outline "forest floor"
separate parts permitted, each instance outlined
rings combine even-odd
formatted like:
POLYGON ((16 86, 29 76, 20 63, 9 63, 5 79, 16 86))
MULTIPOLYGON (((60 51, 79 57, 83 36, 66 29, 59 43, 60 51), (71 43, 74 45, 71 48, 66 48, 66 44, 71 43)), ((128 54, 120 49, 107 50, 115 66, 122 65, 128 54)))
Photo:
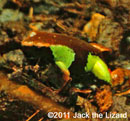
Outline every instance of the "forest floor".
MULTIPOLYGON (((130 0, 0 0, 0 121, 81 121, 130 121, 130 6, 130 0), (57 65, 55 57, 51 48, 52 45, 60 45, 69 47, 74 52, 76 60, 65 71, 57 65), (93 57, 99 57, 106 63, 108 70, 105 70, 100 73, 100 68, 94 66, 93 60, 90 62, 94 69, 86 73, 84 69, 90 54, 91 53, 93 57), (108 78, 102 79, 101 75, 105 76, 108 72, 110 75, 110 81, 108 78), (75 118, 73 117, 75 112, 79 113, 79 117, 75 118), (86 112, 86 118, 80 116, 86 112), (50 114, 50 112, 55 112, 57 113, 50 114)), ((66 60, 64 59, 66 63, 72 56, 66 60)), ((101 64, 101 69, 105 67, 101 64)), ((69 53, 65 53, 65 57, 69 53)), ((101 61, 97 60, 100 64, 101 61)))

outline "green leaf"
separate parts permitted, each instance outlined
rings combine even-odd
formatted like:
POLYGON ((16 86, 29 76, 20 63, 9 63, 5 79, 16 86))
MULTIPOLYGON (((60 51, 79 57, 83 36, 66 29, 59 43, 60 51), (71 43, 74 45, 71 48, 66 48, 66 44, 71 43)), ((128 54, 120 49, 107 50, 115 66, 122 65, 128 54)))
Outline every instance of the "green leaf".
POLYGON ((70 67, 72 63, 75 59, 75 55, 74 51, 70 48, 66 46, 60 45, 53 45, 51 46, 50 47, 50 48, 53 54, 55 62, 59 68, 63 69, 61 70, 66 70, 70 67))
POLYGON ((87 72, 92 70, 94 65, 96 62, 97 60, 98 62, 99 57, 97 56, 90 55, 92 54, 90 52, 87 59, 87 63, 85 67, 85 71, 87 72))
POLYGON ((90 71, 93 73, 94 73, 95 76, 100 79, 109 82, 107 83, 111 83, 110 80, 111 82, 111 77, 109 72, 108 69, 107 65, 105 63, 102 59, 97 56, 93 55, 92 56, 90 52, 87 59, 87 61, 88 61, 85 67, 85 71, 87 72, 90 71))
POLYGON ((61 61, 57 61, 55 62, 58 67, 62 70, 67 70, 67 69, 66 65, 62 62, 61 61))

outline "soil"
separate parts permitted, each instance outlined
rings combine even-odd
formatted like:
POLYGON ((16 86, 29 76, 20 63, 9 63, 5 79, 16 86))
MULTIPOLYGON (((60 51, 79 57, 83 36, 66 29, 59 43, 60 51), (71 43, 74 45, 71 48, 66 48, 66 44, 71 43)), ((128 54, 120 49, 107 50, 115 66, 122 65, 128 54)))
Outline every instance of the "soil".
POLYGON ((0 121, 74 121, 126 121, 130 121, 130 7, 130 1, 128 0, 59 0, 0 0, 0 121), (50 47, 49 47, 53 42, 54 46, 57 43, 68 46, 74 50, 76 50, 76 61, 72 63, 72 64, 68 70, 70 74, 66 73, 57 66, 50 47), (99 56, 108 66, 111 76, 111 83, 105 81, 98 78, 91 72, 85 72, 84 67, 86 63, 88 55, 90 52, 94 55, 99 56), (63 112, 61 113, 69 112, 71 116, 69 117, 65 116, 61 118, 50 118, 46 115, 50 112, 63 112), (72 118, 75 112, 82 113, 88 112, 89 118, 72 118), (108 115, 113 114, 120 114, 127 113, 127 117, 123 119, 123 116, 115 118, 106 118, 106 112, 108 115), (37 35, 30 36, 31 32, 37 33, 37 35), (93 118, 93 113, 97 114, 97 118, 93 118), (102 118, 98 118, 98 114, 102 114, 102 118), (28 42, 26 46, 21 43, 28 42), (92 43, 97 44, 94 47, 92 43), (43 31, 43 35, 39 33, 43 31), (47 46, 45 42, 49 43, 47 46), (87 44, 83 44, 85 41, 87 44))

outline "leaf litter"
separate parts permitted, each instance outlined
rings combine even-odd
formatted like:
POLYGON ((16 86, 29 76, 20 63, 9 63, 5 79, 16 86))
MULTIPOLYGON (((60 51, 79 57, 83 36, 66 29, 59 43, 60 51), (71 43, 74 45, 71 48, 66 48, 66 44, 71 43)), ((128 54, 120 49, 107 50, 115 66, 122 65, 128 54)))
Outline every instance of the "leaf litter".
MULTIPOLYGON (((96 118, 98 119, 89 118, 91 119, 74 119, 77 120, 93 120, 101 120, 106 121, 105 112, 109 113, 122 113, 127 112, 129 116, 125 119, 119 119, 124 121, 130 119, 129 106, 129 91, 130 87, 129 60, 129 18, 130 18, 129 13, 130 12, 128 0, 124 1, 114 1, 110 0, 100 1, 94 1, 86 0, 82 1, 78 0, 74 1, 50 1, 34 0, 30 1, 26 0, 15 0, 7 1, 1 1, 0 18, 0 48, 1 52, 0 61, 1 77, 0 86, 0 107, 2 107, 0 111, 0 120, 7 120, 11 119, 10 115, 6 113, 9 112, 13 115, 16 114, 13 120, 20 120, 20 121, 29 119, 38 110, 40 110, 31 120, 42 120, 40 119, 50 120, 45 115, 50 111, 55 111, 59 110, 63 112, 67 110, 73 114, 75 112, 81 112, 79 113, 88 112, 91 116, 92 112, 103 113, 103 119, 96 118), (65 80, 63 79, 62 72, 55 63, 54 57, 49 47, 52 44, 56 45, 61 44, 73 49, 76 55, 76 59, 69 68, 71 79, 58 94, 56 90, 60 89, 64 84, 65 80), (102 59, 108 66, 112 79, 112 85, 97 77, 91 72, 85 72, 84 67, 86 63, 89 51, 102 59), (94 14, 102 17, 101 21, 93 20, 91 19, 94 14), (26 111, 20 112, 17 111, 23 109, 22 106, 27 104, 26 111), (86 33, 82 31, 86 25, 88 29, 86 33), (30 31, 37 33, 31 37, 29 33, 30 31), (89 23, 91 23, 91 27, 95 27, 95 29, 89 28, 89 23), (8 104, 14 106, 5 106, 8 104), (23 47, 23 43, 28 45, 24 46, 23 47), (4 93, 7 95, 2 97, 4 93), (45 108, 47 104, 49 108, 45 108)), ((69 121, 73 119, 61 119, 69 121)), ((118 119, 109 119, 114 121, 118 119)))

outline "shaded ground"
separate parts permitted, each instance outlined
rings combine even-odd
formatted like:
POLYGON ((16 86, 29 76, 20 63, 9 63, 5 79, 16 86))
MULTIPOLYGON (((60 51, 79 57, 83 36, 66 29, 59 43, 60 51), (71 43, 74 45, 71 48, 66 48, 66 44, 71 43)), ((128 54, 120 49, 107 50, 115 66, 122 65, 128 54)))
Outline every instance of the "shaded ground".
POLYGON ((69 1, 65 0, 31 0, 33 1, 25 0, 0 0, 0 54, 1 52, 0 61, 0 121, 23 121, 27 120, 36 121, 50 121, 55 119, 49 119, 46 114, 51 111, 70 112, 72 116, 74 112, 81 112, 79 113, 87 112, 90 117, 89 119, 67 119, 65 116, 64 119, 56 119, 63 121, 75 120, 101 121, 99 120, 108 121, 126 121, 130 120, 130 53, 130 10, 129 6, 130 4, 129 0, 87 0, 73 0, 69 1), (112 73, 111 72, 112 80, 112 85, 102 80, 100 80, 90 72, 86 73, 83 69, 83 63, 77 64, 74 62, 70 68, 70 77, 73 79, 64 87, 60 93, 55 92, 62 87, 65 81, 63 78, 63 74, 59 68, 55 64, 52 53, 49 48, 35 46, 35 47, 22 46, 21 43, 25 38, 29 37, 29 32, 33 30, 63 34, 67 35, 68 38, 72 36, 90 43, 97 43, 103 45, 99 48, 102 54, 103 55, 99 55, 107 64, 112 73), (127 113, 127 118, 107 119, 105 113, 127 113), (102 113, 104 118, 98 119, 91 118, 93 112, 102 113), (93 19, 94 13, 99 13, 99 15, 93 19), (108 48, 106 52, 106 47, 111 48, 112 53, 108 48), (31 117, 31 115, 36 113, 37 114, 31 117), (103 17, 99 17, 101 14, 103 17))

